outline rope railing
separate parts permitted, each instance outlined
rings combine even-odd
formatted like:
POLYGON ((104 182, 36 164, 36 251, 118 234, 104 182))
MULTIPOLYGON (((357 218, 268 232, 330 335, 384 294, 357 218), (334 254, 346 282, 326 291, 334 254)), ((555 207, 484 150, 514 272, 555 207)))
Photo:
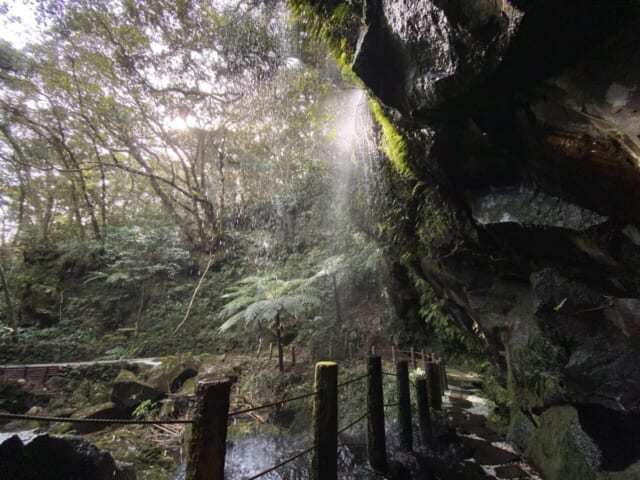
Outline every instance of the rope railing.
POLYGON ((286 398, 281 400, 258 406, 240 410, 230 412, 228 416, 231 417, 240 415, 255 411, 279 406, 287 403, 312 397, 316 396, 319 393, 315 391, 293 397, 286 398))
MULTIPOLYGON (((313 445, 284 460, 273 466, 263 470, 244 480, 255 480, 276 470, 292 462, 317 448, 317 445, 313 445)), ((368 416, 368 412, 367 412, 338 431, 337 434, 338 435, 345 432, 364 419, 368 416)))
POLYGON ((282 467, 307 454, 317 448, 317 445, 312 445, 304 450, 281 462, 250 477, 244 480, 255 480, 282 467))
POLYGON ((117 419, 83 418, 62 417, 50 416, 43 416, 20 414, 0 413, 0 419, 13 420, 22 420, 37 421, 57 423, 72 423, 95 424, 121 424, 144 425, 180 424, 188 424, 193 423, 193 419, 159 419, 155 420, 117 419))
POLYGON ((342 388, 349 385, 360 381, 365 379, 369 377, 369 374, 366 374, 359 376, 346 381, 342 383, 337 384, 337 388, 342 388))
POLYGON ((361 421, 368 417, 369 413, 370 412, 366 412, 366 413, 359 417, 355 420, 350 423, 346 426, 339 430, 338 430, 337 434, 339 435, 343 433, 351 428, 361 421))
MULTIPOLYGON (((233 384, 236 380, 231 377, 219 377, 199 381, 191 418, 126 419, 122 418, 81 418, 5 413, 0 413, 0 420, 21 420, 78 424, 127 425, 148 425, 193 424, 194 432, 200 432, 191 436, 187 466, 187 477, 197 472, 214 470, 214 478, 224 478, 226 441, 208 442, 203 439, 214 438, 218 433, 225 439, 229 418, 314 397, 314 444, 280 462, 253 475, 244 480, 256 480, 312 452, 315 460, 311 464, 314 475, 323 470, 322 465, 332 465, 337 459, 336 445, 340 446, 340 435, 368 418, 367 434, 374 440, 367 440, 369 461, 373 472, 384 478, 387 467, 384 437, 384 409, 398 406, 398 415, 402 439, 411 437, 411 408, 409 390, 411 383, 416 389, 416 395, 423 401, 418 401, 418 411, 422 436, 426 439, 430 434, 429 408, 440 411, 442 394, 447 388, 444 361, 425 362, 425 375, 416 376, 414 381, 409 377, 406 360, 398 360, 396 364, 397 372, 384 371, 381 356, 374 354, 368 360, 366 373, 352 372, 352 377, 338 383, 338 365, 334 362, 321 362, 316 365, 316 380, 312 391, 284 398, 260 405, 229 411, 230 398, 233 384), (366 412, 340 428, 337 427, 338 409, 341 389, 367 379, 366 412), (384 404, 383 375, 397 378, 398 399, 384 404), (318 463, 318 457, 324 460, 318 463)), ((409 439, 406 444, 411 448, 409 439)), ((401 350, 394 351, 401 354, 401 350)))
MULTIPOLYGON (((237 416, 259 410, 280 406, 287 403, 299 400, 316 396, 319 392, 315 391, 312 392, 293 397, 287 398, 281 400, 258 406, 235 411, 229 413, 229 417, 237 416)), ((365 379, 370 375, 365 374, 346 381, 337 385, 337 388, 342 388, 365 379)))

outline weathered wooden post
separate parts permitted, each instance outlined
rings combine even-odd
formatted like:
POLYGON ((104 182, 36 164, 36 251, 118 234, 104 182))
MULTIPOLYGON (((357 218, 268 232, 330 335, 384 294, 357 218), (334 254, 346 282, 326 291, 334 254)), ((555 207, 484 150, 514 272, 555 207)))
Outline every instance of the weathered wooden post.
POLYGON ((410 351, 410 355, 412 367, 415 371, 417 365, 416 363, 414 347, 412 345, 410 351))
POLYGON ((338 420, 337 403, 337 388, 338 366, 335 362, 325 361, 316 364, 315 375, 315 389, 316 393, 313 412, 314 446, 311 468, 311 480, 337 480, 337 460, 338 454, 337 441, 338 420))
POLYGON ((441 361, 441 370, 443 381, 443 393, 447 391, 448 389, 448 381, 446 369, 446 361, 444 357, 443 357, 441 361))
POLYGON ((388 470, 384 414, 383 382, 382 375, 382 364, 381 357, 371 355, 368 360, 368 389, 367 404, 368 414, 367 447, 369 462, 372 469, 377 472, 384 473, 388 470))
POLYGON ((429 363, 431 359, 431 354, 429 353, 425 353, 427 354, 423 356, 423 369, 425 373, 425 376, 429 375, 428 374, 428 363, 429 363))
POLYGON ((431 416, 430 417, 429 403, 427 389, 427 380, 426 375, 421 375, 416 378, 415 391, 417 401, 419 425, 422 443, 424 446, 431 442, 432 437, 431 416))
POLYGON ((441 377, 441 376, 438 370, 438 364, 434 361, 429 361, 427 365, 428 396, 431 408, 435 410, 442 410, 441 377))
POLYGON ((197 386, 192 428, 188 446, 186 480, 224 480, 224 475, 228 414, 232 381, 228 378, 208 379, 198 382, 197 386))
POLYGON ((398 421, 400 429, 400 440, 401 448, 407 451, 411 451, 413 446, 412 422, 411 415, 410 390, 409 383, 408 362, 405 360, 401 360, 396 363, 398 403, 398 421))
POLYGON ((256 354, 256 357, 259 358, 260 356, 263 344, 263 340, 260 336, 258 346, 256 354))
POLYGON ((391 349, 392 357, 392 362, 395 366, 397 360, 396 357, 396 352, 395 345, 392 345, 391 349))

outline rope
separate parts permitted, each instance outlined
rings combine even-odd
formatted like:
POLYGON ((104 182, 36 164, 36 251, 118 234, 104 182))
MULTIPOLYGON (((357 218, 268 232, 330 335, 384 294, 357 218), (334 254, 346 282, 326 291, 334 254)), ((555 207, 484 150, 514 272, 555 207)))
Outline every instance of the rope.
POLYGON ((315 396, 318 392, 315 391, 310 393, 305 394, 294 397, 286 398, 282 400, 271 403, 232 412, 230 412, 228 416, 230 417, 268 408, 279 406, 286 403, 311 397, 315 396))
POLYGON ((386 479, 391 478, 386 475, 386 474, 379 472, 376 471, 367 467, 364 465, 359 465, 359 468, 361 468, 366 471, 375 475, 386 479))
POLYGON ((396 402, 397 403, 384 404, 383 407, 385 408, 398 406, 400 404, 396 402))
POLYGON ((341 388, 353 383, 360 381, 368 377, 370 375, 368 374, 364 374, 364 375, 354 378, 337 385, 337 388, 341 388))
POLYGON ((370 412, 366 412, 366 413, 355 420, 340 430, 338 430, 337 434, 339 435, 352 427, 364 419, 368 417, 369 413, 370 412))
POLYGON ((57 417, 14 414, 0 413, 0 419, 15 420, 31 420, 48 422, 69 423, 105 424, 123 424, 146 425, 179 424, 188 424, 193 423, 193 419, 177 419, 153 420, 112 419, 84 418, 57 417))
MULTIPOLYGON (((246 479, 244 480, 255 480, 295 460, 312 451, 317 448, 317 445, 312 445, 306 449, 287 459, 246 479)), ((368 416, 368 412, 362 416, 352 422, 337 432, 338 435, 344 432, 352 427, 356 424, 361 421, 368 416)))
POLYGON ((397 374, 396 373, 388 372, 381 372, 384 374, 382 375, 397 377, 397 374))
POLYGON ((254 480, 267 474, 299 458, 317 448, 317 446, 313 445, 286 460, 283 461, 278 464, 260 472, 257 474, 245 480, 254 480))

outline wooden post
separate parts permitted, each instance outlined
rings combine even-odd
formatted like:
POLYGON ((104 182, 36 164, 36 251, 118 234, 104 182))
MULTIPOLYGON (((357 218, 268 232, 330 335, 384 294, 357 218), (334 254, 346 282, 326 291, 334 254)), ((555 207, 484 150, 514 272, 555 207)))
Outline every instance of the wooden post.
POLYGON ((385 473, 388 469, 386 446, 384 411, 383 383, 382 374, 382 362, 380 356, 370 356, 368 360, 368 388, 367 405, 368 413, 367 446, 368 456, 370 465, 373 470, 380 473, 385 473))
POLYGON ((399 360, 396 365, 397 382, 398 404, 398 421, 400 429, 400 440, 401 448, 407 451, 411 451, 413 446, 412 422, 411 415, 410 390, 409 384, 408 363, 406 360, 399 360))
POLYGON ((435 410, 442 410, 441 378, 437 363, 431 360, 427 365, 428 396, 431 408, 435 410))
POLYGON ((396 356, 396 352, 395 345, 392 345, 391 349, 392 355, 392 363, 395 365, 397 361, 396 356))
POLYGON ((319 393, 315 397, 313 412, 314 443, 316 447, 313 451, 311 470, 311 480, 337 480, 337 441, 338 420, 337 403, 337 388, 338 366, 335 362, 324 361, 316 364, 315 373, 315 391, 319 393))
POLYGON ((196 392, 196 403, 194 409, 192 429, 189 444, 187 460, 186 480, 224 480, 224 475, 228 414, 232 381, 227 378, 214 380, 209 379, 198 382, 196 392))
POLYGON ((269 347, 269 360, 272 360, 273 352, 273 342, 270 342, 269 347))
POLYGON ((291 361, 292 365, 296 366, 296 357, 295 346, 292 345, 291 348, 291 361))
POLYGON ((414 369, 416 369, 416 363, 414 347, 412 346, 410 350, 411 362, 413 370, 414 369))
POLYGON ((447 391, 448 389, 448 381, 446 369, 446 360, 442 357, 441 364, 441 369, 443 380, 443 393, 447 391))
POLYGON ((416 378, 415 391, 417 401, 419 425, 422 443, 424 447, 431 442, 432 436, 431 418, 430 416, 429 403, 427 389, 427 382, 426 375, 421 375, 416 378))
POLYGON ((256 357, 259 358, 261 353, 263 342, 262 336, 261 338, 260 336, 259 341, 258 348, 256 353, 256 357))
POLYGON ((431 360, 431 354, 427 352, 425 356, 423 356, 423 369, 425 373, 425 377, 429 376, 428 375, 428 364, 431 360))

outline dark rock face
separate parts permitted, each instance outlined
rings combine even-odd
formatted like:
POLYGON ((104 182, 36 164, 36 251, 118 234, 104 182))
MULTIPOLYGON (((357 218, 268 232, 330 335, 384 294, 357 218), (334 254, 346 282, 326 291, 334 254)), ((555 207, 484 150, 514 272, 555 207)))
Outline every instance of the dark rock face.
POLYGON ((368 0, 353 69, 387 108, 387 113, 404 136, 414 178, 401 180, 389 167, 380 182, 396 204, 405 204, 406 219, 384 219, 398 228, 386 239, 398 253, 397 269, 406 269, 406 279, 427 281, 455 322, 482 337, 495 363, 509 370, 515 409, 528 423, 516 433, 520 445, 550 478, 621 478, 640 461, 637 436, 627 426, 640 423, 640 212, 640 38, 637 28, 640 15, 639 2, 508 0, 368 0), (553 433, 557 438, 557 449, 542 448, 539 443, 553 433))
POLYGON ((98 480, 135 480, 135 475, 130 468, 117 465, 110 454, 100 451, 94 446, 79 438, 64 438, 41 435, 25 445, 17 436, 11 437, 0 445, 0 478, 15 480, 83 480, 87 479, 98 480))
POLYGON ((136 375, 128 370, 121 370, 114 382, 111 395, 111 400, 116 406, 132 410, 137 406, 144 401, 156 401, 161 399, 165 396, 163 392, 139 380, 136 375))

